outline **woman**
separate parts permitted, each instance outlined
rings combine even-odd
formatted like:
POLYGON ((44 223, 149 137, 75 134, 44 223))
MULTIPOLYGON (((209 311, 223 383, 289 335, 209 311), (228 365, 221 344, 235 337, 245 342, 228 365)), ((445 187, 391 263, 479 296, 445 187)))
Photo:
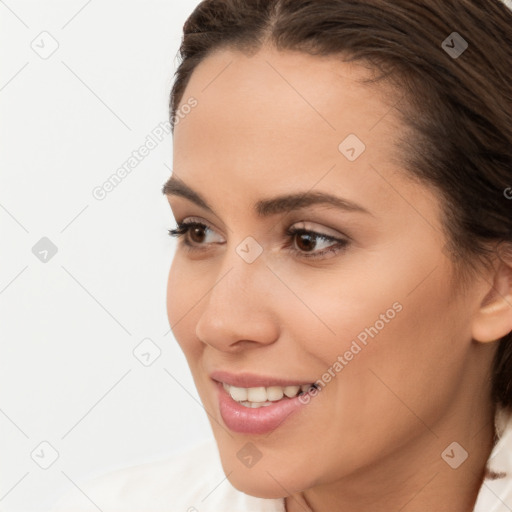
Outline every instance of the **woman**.
POLYGON ((168 314, 171 328, 187 359, 214 434, 216 446, 211 443, 174 459, 120 471, 91 483, 86 493, 103 510, 255 512, 259 511, 499 512, 512 509, 512 102, 512 13, 498 0, 204 0, 185 23, 180 65, 171 95, 171 120, 174 125, 174 172, 163 188, 178 226, 169 233, 180 238, 168 278, 168 314))

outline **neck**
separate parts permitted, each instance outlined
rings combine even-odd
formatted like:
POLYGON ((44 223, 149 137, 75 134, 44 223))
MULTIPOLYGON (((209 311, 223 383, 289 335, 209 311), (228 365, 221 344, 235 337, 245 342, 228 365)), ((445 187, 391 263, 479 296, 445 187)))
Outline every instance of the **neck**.
POLYGON ((359 512, 363 510, 377 510, 381 512, 423 512, 431 510, 438 512, 467 512, 473 509, 484 477, 486 465, 494 443, 494 405, 479 413, 469 406, 465 412, 451 411, 449 417, 430 428, 425 427, 424 432, 392 455, 358 471, 340 480, 313 488, 286 498, 286 512, 321 512, 327 510, 339 510, 345 512, 359 512), (469 454, 462 463, 464 454, 461 447, 469 454))

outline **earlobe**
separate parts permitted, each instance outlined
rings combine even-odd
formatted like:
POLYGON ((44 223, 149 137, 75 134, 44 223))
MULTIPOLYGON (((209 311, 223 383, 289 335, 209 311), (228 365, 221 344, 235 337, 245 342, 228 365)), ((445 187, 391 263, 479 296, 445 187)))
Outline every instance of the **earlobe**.
MULTIPOLYGON (((512 330, 512 262, 502 256, 498 260, 498 265, 493 277, 492 287, 482 300, 479 308, 474 315, 472 323, 472 335, 475 340, 481 342, 489 342, 496 341, 509 334, 512 330)), ((510 251, 508 255, 510 258, 510 251)))

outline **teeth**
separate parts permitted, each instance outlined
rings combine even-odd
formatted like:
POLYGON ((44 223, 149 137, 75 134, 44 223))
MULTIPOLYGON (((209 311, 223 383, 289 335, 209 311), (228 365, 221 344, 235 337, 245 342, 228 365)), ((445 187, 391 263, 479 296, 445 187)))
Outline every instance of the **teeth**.
MULTIPOLYGON (((241 388, 233 386, 229 386, 229 392, 234 401, 239 401, 239 402, 248 400, 248 391, 251 389, 245 388, 241 388)), ((256 389, 258 388, 254 388, 252 389, 256 389)))
POLYGON ((267 401, 262 403, 247 401, 245 401, 239 402, 246 407, 251 408, 255 408, 264 407, 272 405, 272 402, 267 401))
POLYGON ((276 386, 271 386, 273 387, 266 388, 267 399, 270 401, 277 401, 282 399, 284 395, 284 392, 282 387, 276 386))
POLYGON ((281 400, 284 397, 292 398, 296 396, 300 393, 309 391, 314 384, 307 384, 300 386, 278 386, 264 387, 244 388, 233 386, 223 383, 223 386, 227 393, 236 401, 247 407, 251 407, 256 408, 262 406, 268 406, 273 402, 281 400))
POLYGON ((300 386, 286 386, 284 389, 284 393, 287 397, 291 398, 295 396, 296 396, 300 389, 300 386))
POLYGON ((263 402, 267 401, 267 393, 265 387, 257 387, 255 388, 248 388, 247 393, 247 400, 251 402, 263 402))

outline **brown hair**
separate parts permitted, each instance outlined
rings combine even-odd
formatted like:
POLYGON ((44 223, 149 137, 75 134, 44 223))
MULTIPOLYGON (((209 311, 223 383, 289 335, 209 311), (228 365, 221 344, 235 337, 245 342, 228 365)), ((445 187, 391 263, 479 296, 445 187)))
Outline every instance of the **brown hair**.
MULTIPOLYGON (((478 263, 490 264, 492 242, 512 243, 512 49, 512 12, 499 0, 203 0, 186 21, 180 52, 180 62, 170 96, 170 116, 173 121, 188 82, 196 66, 212 52, 228 48, 248 53, 255 52, 265 44, 271 44, 278 50, 293 50, 321 56, 338 55, 348 61, 358 61, 382 73, 371 83, 384 78, 407 100, 396 109, 409 133, 399 140, 403 162, 411 177, 436 188, 443 198, 444 218, 448 252, 458 264, 462 284, 478 270, 478 263), (445 45, 454 47, 453 32, 457 32, 468 45, 461 55, 450 55, 445 45)), ((494 401, 512 408, 512 332, 499 341, 494 361, 492 391, 494 401)))

